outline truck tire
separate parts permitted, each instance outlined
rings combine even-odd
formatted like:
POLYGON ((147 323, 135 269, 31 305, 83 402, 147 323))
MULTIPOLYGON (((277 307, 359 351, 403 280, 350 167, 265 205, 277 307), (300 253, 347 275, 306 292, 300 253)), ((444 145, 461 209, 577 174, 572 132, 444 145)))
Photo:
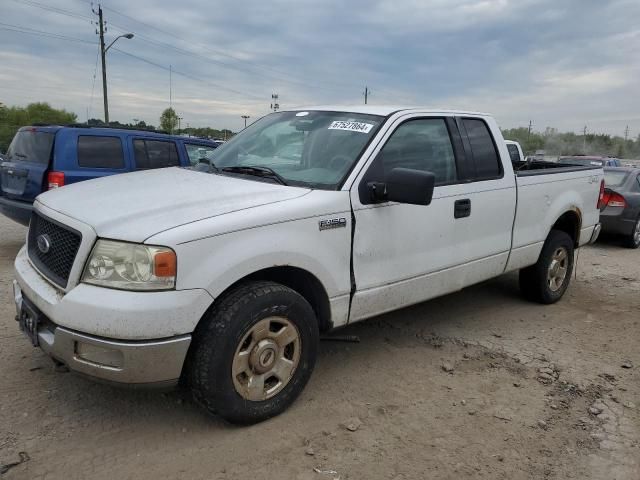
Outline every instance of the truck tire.
POLYGON ((519 277, 520 289, 524 296, 529 299, 544 304, 552 304, 561 299, 569 285, 574 265, 574 246, 573 241, 567 233, 557 230, 552 230, 546 239, 537 263, 529 267, 520 270, 519 277))
POLYGON ((630 235, 624 238, 624 243, 627 248, 636 249, 640 247, 640 215, 636 220, 635 224, 632 231, 630 235))
POLYGON ((240 285, 221 297, 205 316, 196 330, 186 371, 195 401, 212 414, 217 415, 232 423, 245 424, 257 423, 281 413, 294 401, 304 388, 311 375, 316 359, 319 339, 318 324, 313 309, 301 295, 286 286, 272 282, 260 281, 240 285))

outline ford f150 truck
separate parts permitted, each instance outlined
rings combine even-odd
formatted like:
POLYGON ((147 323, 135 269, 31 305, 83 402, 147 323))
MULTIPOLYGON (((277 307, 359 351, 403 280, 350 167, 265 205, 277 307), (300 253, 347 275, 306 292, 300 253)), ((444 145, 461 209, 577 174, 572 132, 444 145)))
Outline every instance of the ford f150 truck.
POLYGON ((173 385, 182 377, 190 387, 197 402, 207 410, 237 424, 256 422, 285 411, 305 386, 314 367, 320 333, 442 295, 514 270, 520 270, 520 285, 525 297, 548 304, 561 299, 570 282, 575 249, 597 238, 603 171, 596 166, 570 166, 533 162, 513 165, 497 124, 490 116, 476 113, 360 106, 314 108, 273 113, 261 119, 219 148, 210 159, 191 168, 168 168, 92 180, 45 193, 36 198, 26 244, 15 259, 15 300, 19 324, 33 343, 73 371, 112 383, 173 385))

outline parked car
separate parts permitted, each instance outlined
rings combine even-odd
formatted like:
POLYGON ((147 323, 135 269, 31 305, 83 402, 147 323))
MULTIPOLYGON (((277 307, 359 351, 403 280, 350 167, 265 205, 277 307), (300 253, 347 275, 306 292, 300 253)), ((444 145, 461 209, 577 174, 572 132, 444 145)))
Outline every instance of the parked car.
POLYGON ((186 138, 148 131, 95 127, 30 126, 22 128, 16 133, 0 166, 0 212, 15 221, 28 225, 35 197, 44 191, 85 180, 137 170, 176 166, 195 165, 201 156, 209 156, 218 145, 212 141, 194 138, 186 138))
POLYGON ((518 166, 524 163, 525 159, 521 146, 518 141, 505 140, 511 161, 514 166, 518 166))
POLYGON ((622 236, 627 247, 634 249, 640 247, 640 168, 628 167, 604 168, 605 182, 604 205, 600 215, 603 232, 622 236))
POLYGON ((590 165, 604 167, 619 167, 623 165, 620 160, 616 158, 612 157, 595 156, 579 155, 574 156, 563 156, 559 157, 559 163, 564 163, 576 165, 590 165))
POLYGON ((458 290, 510 271, 520 271, 520 288, 526 297, 546 305, 560 300, 570 284, 575 249, 596 239, 599 232, 599 203, 604 187, 602 168, 591 166, 567 166, 542 162, 515 173, 497 122, 486 114, 367 106, 329 107, 272 113, 246 128, 214 153, 207 173, 191 169, 165 169, 114 176, 46 192, 37 198, 27 240, 15 259, 14 297, 21 327, 33 343, 73 371, 107 381, 128 384, 174 384, 184 377, 200 406, 232 422, 251 424, 283 412, 304 388, 315 365, 320 333, 458 290))

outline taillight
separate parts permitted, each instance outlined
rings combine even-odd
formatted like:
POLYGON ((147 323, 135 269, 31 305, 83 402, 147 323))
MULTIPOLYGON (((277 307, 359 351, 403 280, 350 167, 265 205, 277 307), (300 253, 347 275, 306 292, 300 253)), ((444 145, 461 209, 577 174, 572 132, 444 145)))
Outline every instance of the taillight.
POLYGON ((600 209, 604 208, 604 206, 608 204, 607 203, 605 197, 605 183, 604 178, 602 181, 601 179, 600 190, 597 204, 597 208, 600 209))
POLYGON ((607 200, 607 206, 612 207, 626 207, 626 202, 623 196, 617 193, 613 192, 611 192, 608 197, 607 200))
POLYGON ((48 187, 49 190, 60 187, 64 186, 65 182, 65 174, 62 172, 57 172, 53 171, 49 172, 47 177, 48 187))

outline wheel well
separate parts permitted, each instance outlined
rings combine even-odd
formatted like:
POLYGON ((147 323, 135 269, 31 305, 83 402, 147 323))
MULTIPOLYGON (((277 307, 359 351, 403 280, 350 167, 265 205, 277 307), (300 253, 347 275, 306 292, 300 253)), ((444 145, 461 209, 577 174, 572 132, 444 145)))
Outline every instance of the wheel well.
POLYGON ((308 301, 315 313, 318 321, 319 330, 322 332, 332 329, 331 312, 329 298, 323 285, 315 276, 307 271, 300 268, 288 266, 279 266, 264 269, 253 273, 231 285, 227 290, 235 287, 240 283, 259 280, 268 281, 272 281, 287 286, 301 295, 308 301))
POLYGON ((552 227, 552 230, 559 230, 568 234, 572 239, 575 246, 578 247, 581 222, 581 216, 579 211, 572 210, 566 212, 556 221, 552 227))

